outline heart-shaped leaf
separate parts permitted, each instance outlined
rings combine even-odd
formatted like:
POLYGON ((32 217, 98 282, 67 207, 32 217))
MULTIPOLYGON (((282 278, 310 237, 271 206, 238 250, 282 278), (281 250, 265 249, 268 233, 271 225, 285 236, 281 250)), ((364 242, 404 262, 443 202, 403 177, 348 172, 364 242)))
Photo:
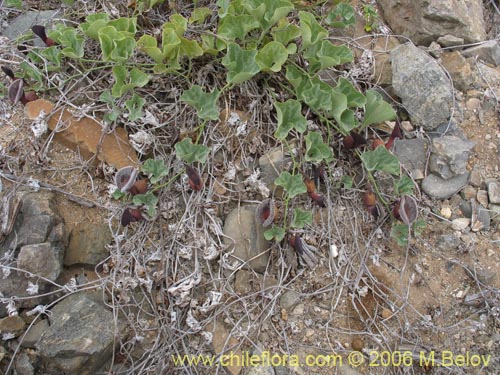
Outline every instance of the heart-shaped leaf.
POLYGON ((148 216, 152 218, 152 217, 156 216, 156 208, 158 203, 158 199, 151 191, 144 194, 138 194, 134 196, 133 196, 132 200, 134 204, 140 206, 142 205, 146 207, 148 216))
POLYGON ((131 99, 127 100, 125 103, 125 105, 129 112, 128 119, 131 121, 135 121, 141 117, 142 115, 142 109, 146 101, 141 97, 135 93, 134 93, 131 99))
POLYGON ((301 11, 299 12, 300 28, 304 47, 308 47, 320 41, 328 36, 328 31, 320 25, 316 18, 313 14, 307 12, 301 11))
POLYGON ((256 59, 257 51, 253 50, 246 50, 234 43, 230 43, 228 46, 227 53, 222 60, 222 64, 228 69, 227 78, 227 82, 235 84, 241 83, 249 79, 259 72, 260 72, 260 68, 255 59, 256 59))
POLYGON ((319 162, 324 160, 329 161, 332 157, 332 152, 329 146, 323 142, 321 133, 317 132, 310 132, 305 136, 306 144, 306 153, 305 157, 306 161, 319 162))
POLYGON ((193 144, 191 138, 186 138, 175 145, 176 154, 178 158, 189 164, 192 164, 196 162, 205 163, 210 152, 210 149, 206 146, 197 144, 193 144))
POLYGON ((380 123, 386 121, 394 120, 396 118, 396 114, 392 107, 391 107, 389 103, 385 102, 380 94, 374 90, 366 90, 366 97, 365 116, 362 124, 363 126, 367 126, 373 124, 380 123))
POLYGON ((154 184, 160 181, 163 177, 168 175, 168 171, 166 167, 164 162, 161 160, 152 159, 148 159, 141 167, 142 172, 148 175, 148 177, 151 183, 154 184))
POLYGON ((215 120, 219 118, 219 110, 217 106, 217 102, 219 97, 220 91, 215 89, 213 92, 209 93, 204 92, 201 86, 197 85, 193 85, 189 90, 185 90, 181 96, 181 101, 185 102, 192 106, 196 109, 198 116, 202 119, 211 120, 215 120))
POLYGON ((389 173, 393 175, 400 176, 400 164, 398 158, 389 151, 384 147, 378 147, 372 151, 367 151, 361 154, 361 159, 366 169, 371 172, 376 171, 381 171, 389 173))
POLYGON ((292 221, 291 226, 295 228, 304 228, 306 224, 307 225, 311 225, 312 223, 312 212, 308 211, 304 211, 298 208, 296 208, 295 210, 294 208, 294 213, 292 221))
POLYGON ((262 71, 268 71, 279 72, 283 64, 287 61, 288 57, 288 51, 284 45, 276 41, 272 41, 267 44, 261 49, 257 52, 256 61, 262 71))
POLYGON ((269 241, 273 239, 274 239, 278 242, 281 242, 284 238, 286 233, 284 229, 280 227, 274 226, 273 227, 265 231, 264 234, 265 239, 269 241))
POLYGON ((284 140, 288 134, 291 129, 295 129, 300 133, 304 132, 307 128, 307 122, 306 118, 302 115, 301 110, 301 104, 296 100, 290 99, 283 103, 277 102, 274 104, 277 112, 278 123, 278 127, 275 133, 275 137, 280 140, 284 140))
POLYGON ((298 195, 307 192, 307 189, 300 174, 292 175, 288 171, 283 171, 275 181, 276 186, 282 186, 287 193, 290 198, 293 198, 298 195))

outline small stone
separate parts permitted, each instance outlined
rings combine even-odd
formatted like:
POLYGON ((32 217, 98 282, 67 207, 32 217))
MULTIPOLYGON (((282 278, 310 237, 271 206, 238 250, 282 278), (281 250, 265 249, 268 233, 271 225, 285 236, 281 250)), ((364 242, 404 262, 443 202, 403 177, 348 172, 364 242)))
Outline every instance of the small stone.
POLYGON ((236 292, 241 295, 245 295, 249 293, 252 289, 252 285, 251 285, 250 281, 252 278, 252 273, 249 271, 245 270, 241 269, 243 270, 239 270, 236 274, 234 286, 236 292))
POLYGON ((302 317, 304 313, 305 309, 305 305, 303 303, 299 303, 292 311, 290 315, 293 316, 297 317, 302 317))
POLYGON ((363 340, 362 339, 357 337, 358 338, 354 338, 351 343, 351 347, 353 350, 361 352, 365 345, 363 340))
POLYGON ((281 295, 280 300, 280 305, 282 309, 284 309, 289 312, 296 306, 301 302, 302 298, 301 294, 293 290, 289 290, 287 291, 281 295))
POLYGON ((31 348, 35 348, 35 345, 38 341, 42 335, 49 327, 48 320, 44 319, 39 320, 27 330, 25 334, 21 343, 21 346, 31 348))
POLYGON ((451 206, 450 208, 449 204, 444 204, 442 207, 440 212, 441 216, 447 219, 449 219, 451 217, 452 213, 451 206))
POLYGON ((481 176, 479 171, 475 168, 471 171, 470 176, 470 184, 475 187, 480 187, 481 185, 481 176))
POLYGON ((450 197, 459 191, 467 184, 469 173, 467 172, 462 175, 456 176, 446 180, 440 177, 433 174, 429 174, 422 182, 422 190, 428 195, 432 198, 437 199, 446 199, 450 197))
POLYGON ((433 138, 432 148, 432 152, 429 166, 431 171, 443 178, 448 179, 466 173, 466 168, 469 155, 475 144, 474 142, 465 140, 455 136, 443 136, 438 138, 433 138))
POLYGON ((402 121, 401 123, 401 127, 404 131, 409 133, 413 131, 414 129, 414 128, 410 121, 402 121))
POLYGON ((457 218, 452 221, 452 228, 457 231, 464 231, 470 224, 471 223, 471 219, 467 218, 457 218))
POLYGON ((10 316, 0 319, 0 331, 2 334, 7 333, 11 333, 15 335, 16 337, 20 335, 23 331, 25 327, 26 323, 25 322, 20 316, 16 315, 12 316, 10 316))
POLYGON ((309 338, 315 335, 315 330, 310 328, 307 328, 305 332, 305 336, 309 338))
POLYGON ((446 234, 441 236, 437 239, 436 244, 437 248, 441 251, 448 251, 458 249, 461 243, 460 238, 452 234, 446 234))
POLYGON ((476 221, 472 223, 472 227, 471 227, 473 232, 481 231, 487 231, 491 228, 490 227, 491 218, 488 210, 479 204, 477 207, 477 217, 476 221))
POLYGON ((482 206, 487 207, 488 207, 488 192, 484 190, 480 190, 477 192, 477 196, 476 198, 477 200, 482 206))
POLYGON ((468 201, 473 198, 476 198, 477 194, 477 190, 471 186, 468 185, 463 189, 462 194, 464 199, 468 201))
POLYGON ((489 207, 492 223, 496 225, 500 224, 500 205, 498 205, 490 204, 489 207))
POLYGON ((259 158, 258 162, 261 169, 261 175, 262 179, 265 183, 269 189, 273 190, 275 186, 274 181, 284 169, 285 165, 291 162, 291 158, 285 154, 281 148, 276 148, 271 150, 259 158))
POLYGON ((472 209, 471 205, 468 201, 462 200, 461 201, 459 205, 459 208, 462 213, 465 217, 470 219, 472 216, 472 209))
POLYGON ((381 315, 383 319, 389 319, 392 315, 392 311, 390 309, 384 308, 382 311, 381 315))
POLYGON ((466 104, 466 108, 471 111, 477 111, 480 107, 481 109, 481 100, 480 100, 477 98, 471 98, 467 100, 466 104))
POLYGON ((483 42, 479 45, 472 47, 462 51, 462 54, 467 57, 478 57, 485 62, 496 66, 500 66, 500 46, 496 40, 491 40, 483 42))
POLYGON ((489 199, 491 203, 497 204, 500 203, 500 183, 497 181, 488 181, 487 186, 489 199))
POLYGON ((426 166, 428 146, 429 144, 427 140, 418 138, 413 139, 407 139, 403 140, 395 139, 393 151, 396 156, 400 162, 407 170, 411 171, 413 177, 415 178, 414 171, 418 170, 421 171, 425 170, 426 166))

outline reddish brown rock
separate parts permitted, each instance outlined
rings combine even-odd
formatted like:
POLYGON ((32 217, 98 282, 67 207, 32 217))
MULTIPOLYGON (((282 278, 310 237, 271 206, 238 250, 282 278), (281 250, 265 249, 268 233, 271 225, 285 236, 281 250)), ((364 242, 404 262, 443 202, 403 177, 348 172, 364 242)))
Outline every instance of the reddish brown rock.
POLYGON ((103 161, 113 166, 118 169, 130 165, 138 165, 138 159, 136 152, 129 143, 127 132, 122 128, 117 128, 113 131, 107 134, 103 134, 103 129, 97 121, 87 117, 79 118, 75 116, 69 111, 65 109, 60 109, 51 114, 55 106, 50 102, 43 99, 39 99, 32 102, 27 103, 25 110, 27 117, 32 120, 36 119, 42 111, 49 115, 47 122, 49 129, 56 132, 55 139, 65 146, 78 152, 87 160, 96 155, 98 160, 103 161))

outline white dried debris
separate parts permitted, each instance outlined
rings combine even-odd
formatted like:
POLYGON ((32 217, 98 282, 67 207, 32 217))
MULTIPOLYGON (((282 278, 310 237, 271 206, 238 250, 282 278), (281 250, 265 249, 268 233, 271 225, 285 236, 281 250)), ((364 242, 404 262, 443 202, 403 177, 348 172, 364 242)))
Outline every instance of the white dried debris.
POLYGON ((201 274, 197 260, 195 259, 195 271, 190 275, 174 284, 168 289, 168 293, 172 295, 175 299, 175 304, 178 306, 185 306, 189 303, 190 299, 189 295, 192 289, 201 282, 201 274))
POLYGON ((219 305, 222 298, 222 293, 215 291, 210 291, 206 301, 203 304, 200 308, 200 311, 205 313, 208 312, 218 305, 219 305))
POLYGON ((31 125, 31 129, 36 139, 38 139, 46 133, 48 129, 48 125, 46 119, 46 115, 45 111, 41 111, 37 118, 33 121, 31 125))
POLYGON ((132 146, 138 153, 143 154, 147 153, 151 148, 154 143, 155 139, 152 133, 147 132, 143 130, 140 130, 134 134, 132 134, 128 137, 132 146))
POLYGON ((232 162, 229 162, 227 168, 227 170, 223 177, 228 181, 233 181, 235 177, 237 172, 236 168, 232 162))
POLYGON ((202 328, 202 327, 199 321, 194 317, 191 309, 190 309, 187 314, 186 323, 189 328, 194 332, 199 332, 202 328))
POLYGON ((256 169, 244 182, 247 186, 249 188, 253 191, 259 193, 262 197, 266 198, 270 196, 270 190, 265 183, 261 180, 260 179, 260 175, 261 173, 259 169, 256 169))
POLYGON ((38 284, 33 284, 30 280, 28 283, 28 286, 26 290, 29 295, 34 295, 38 294, 39 290, 39 288, 38 284))
POLYGON ((180 258, 188 260, 191 260, 193 256, 193 252, 191 248, 186 246, 183 246, 178 249, 177 253, 180 258))

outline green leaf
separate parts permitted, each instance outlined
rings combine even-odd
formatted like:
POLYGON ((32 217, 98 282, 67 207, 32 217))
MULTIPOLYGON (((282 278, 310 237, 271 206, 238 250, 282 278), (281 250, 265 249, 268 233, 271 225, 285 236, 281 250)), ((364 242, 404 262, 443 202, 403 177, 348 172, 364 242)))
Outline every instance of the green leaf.
POLYGON ((142 35, 137 42, 137 48, 153 59, 158 64, 163 62, 164 57, 162 51, 158 47, 156 38, 149 35, 142 35))
POLYGON ((275 102, 274 105, 277 111, 278 127, 275 133, 275 137, 280 140, 284 140, 288 135, 289 131, 294 128, 299 132, 302 133, 307 129, 307 122, 306 118, 302 115, 301 110, 302 110, 300 102, 296 100, 290 99, 283 103, 275 102))
POLYGON ((327 37, 328 33, 326 29, 321 26, 314 15, 307 12, 301 11, 299 12, 300 28, 304 47, 308 47, 327 37))
POLYGON ((266 240, 270 241, 274 239, 277 241, 275 242, 281 242, 284 238, 286 233, 284 229, 280 227, 274 226, 273 227, 269 229, 264 232, 264 236, 266 240))
POLYGON ((286 46, 290 41, 294 40, 300 36, 301 32, 299 27, 295 25, 290 23, 285 17, 284 19, 280 20, 277 26, 270 32, 274 40, 286 46))
POLYGON ((150 191, 145 194, 138 194, 134 196, 133 196, 132 200, 134 204, 140 206, 140 205, 144 205, 147 209, 147 213, 149 217, 154 217, 156 214, 156 209, 158 202, 158 198, 150 191))
POLYGON ((318 132, 310 132, 305 136, 306 146, 306 151, 305 160, 312 162, 319 162, 324 160, 329 161, 332 157, 332 152, 330 148, 327 144, 323 143, 322 135, 318 132))
POLYGON ((110 91, 109 90, 105 90, 100 94, 99 99, 101 101, 108 104, 114 105, 115 100, 114 99, 112 96, 110 91))
POLYGON ((143 87, 149 82, 150 76, 136 68, 132 68, 130 72, 123 66, 117 65, 112 68, 112 71, 115 78, 115 84, 113 85, 111 93, 116 98, 120 97, 128 91, 137 87, 143 87))
POLYGON ((296 208, 295 210, 294 208, 294 213, 292 221, 291 226, 295 228, 304 228, 306 224, 307 225, 311 225, 312 223, 312 212, 308 211, 304 211, 298 208, 296 208))
POLYGON ((287 61, 288 57, 288 52, 285 46, 278 42, 272 41, 267 44, 261 49, 257 52, 256 61, 262 71, 268 71, 279 72, 283 64, 287 61))
POLYGON ((127 100, 125 103, 126 108, 128 109, 129 113, 128 119, 131 121, 135 121, 141 117, 142 115, 142 109, 146 101, 141 97, 135 93, 134 93, 131 99, 127 100))
POLYGON ((332 109, 332 101, 330 93, 327 91, 322 90, 320 83, 315 83, 309 88, 303 91, 301 96, 305 102, 307 104, 313 109, 318 111, 321 110, 327 110, 327 111, 332 109))
POLYGON ((367 151, 361 154, 361 159, 366 169, 371 172, 376 171, 381 171, 389 173, 393 175, 400 176, 400 164, 398 158, 389 151, 384 147, 378 147, 372 151, 367 151))
POLYGON ((109 21, 108 25, 113 27, 119 32, 123 33, 123 35, 132 37, 136 34, 137 30, 137 17, 127 18, 122 17, 114 20, 109 21))
POLYGON ((309 70, 310 72, 314 72, 349 62, 353 61, 353 53, 346 45, 338 46, 327 40, 323 40, 308 48, 304 53, 304 57, 306 57, 310 63, 309 70))
POLYGON ((287 193, 290 198, 293 198, 298 195, 307 192, 307 189, 300 174, 292 175, 288 171, 283 171, 274 182, 278 186, 282 186, 287 193))
POLYGON ((113 199, 118 200, 126 196, 126 193, 121 191, 120 189, 117 189, 113 192, 112 197, 113 199))
POLYGON ((339 3, 333 10, 329 12, 325 20, 328 25, 338 28, 342 28, 350 26, 355 24, 355 17, 354 8, 350 5, 343 3, 339 3))
POLYGON ((61 64, 61 52, 57 46, 50 46, 52 47, 48 47, 41 50, 40 53, 46 60, 53 64, 55 68, 60 68, 61 64))
POLYGON ((227 78, 227 82, 235 84, 241 83, 249 79, 259 72, 260 72, 260 68, 255 59, 258 51, 253 50, 247 50, 243 49, 238 45, 234 43, 230 43, 228 46, 227 53, 222 60, 222 64, 228 69, 227 78))
POLYGON ((409 226, 408 226, 404 224, 398 223, 392 226, 390 234, 391 238, 393 238, 399 246, 406 247, 408 244, 409 235, 410 230, 409 226))
POLYGON ((340 185, 345 189, 351 189, 353 185, 353 181, 351 177, 347 175, 343 175, 340 181, 340 185))
POLYGON ((22 0, 5 0, 5 4, 4 5, 5 7, 9 7, 13 8, 20 9, 23 7, 22 2, 22 0))
POLYGON ((204 22, 206 18, 212 15, 212 10, 206 7, 202 7, 198 8, 195 8, 191 15, 192 16, 188 19, 190 24, 196 23, 200 23, 200 24, 204 22))
POLYGON ((36 85, 31 84, 31 88, 37 91, 41 89, 44 85, 44 80, 43 75, 38 68, 26 61, 22 61, 19 66, 19 71, 22 72, 22 77, 28 81, 35 81, 36 85))
POLYGON ((219 110, 217 106, 217 102, 219 97, 220 91, 215 89, 213 92, 209 93, 204 92, 201 86, 197 85, 193 85, 189 90, 185 90, 180 98, 180 100, 187 103, 196 109, 198 116, 202 119, 211 120, 215 120, 219 118, 219 110))
POLYGON ((100 29, 108 25, 109 20, 109 16, 105 13, 95 13, 97 14, 92 14, 86 17, 86 22, 80 24, 80 28, 86 35, 95 40, 98 40, 98 33, 100 29))
POLYGON ((158 182, 164 177, 168 175, 168 171, 166 167, 164 162, 161 160, 152 159, 148 159, 141 167, 142 172, 146 173, 149 179, 152 184, 156 184, 158 182))
POLYGON ((340 92, 346 96, 347 100, 347 105, 349 108, 356 107, 363 107, 366 103, 366 98, 363 94, 356 90, 352 84, 346 79, 340 76, 337 86, 335 88, 336 91, 340 92))
POLYGON ((249 15, 228 15, 220 21, 217 34, 220 37, 229 41, 244 40, 247 33, 259 27, 259 23, 255 18, 249 15))
POLYGON ((175 145, 176 154, 178 158, 187 163, 192 164, 196 162, 205 163, 210 152, 210 149, 206 146, 197 144, 193 144, 191 138, 186 138, 175 145))
POLYGON ((390 104, 384 101, 381 95, 377 91, 373 90, 367 90, 365 95, 367 100, 365 108, 365 116, 362 125, 365 126, 392 120, 396 118, 396 114, 390 104))
POLYGON ((285 0, 247 0, 243 1, 243 5, 251 16, 259 22, 262 29, 266 30, 272 26, 281 19, 287 16, 294 8, 293 4, 289 1, 285 0))
POLYGON ((184 34, 187 30, 188 20, 181 15, 179 14, 174 14, 170 17, 169 22, 168 22, 163 25, 163 30, 169 29, 174 31, 178 37, 180 37, 184 35, 184 34))
POLYGON ((129 60, 133 53, 136 45, 134 38, 126 35, 125 33, 117 31, 113 26, 105 26, 99 30, 98 35, 99 40, 103 54, 103 61, 113 61, 125 63, 129 60))
POLYGON ((180 47, 179 55, 188 57, 190 59, 196 57, 202 56, 204 52, 202 48, 200 46, 196 41, 181 37, 180 40, 181 42, 179 47, 180 47))
POLYGON ((217 2, 217 6, 219 7, 218 13, 220 19, 225 18, 228 13, 230 7, 231 1, 232 0, 218 0, 217 2))
POLYGON ((396 195, 399 196, 408 195, 412 195, 415 186, 413 180, 409 177, 405 175, 403 175, 399 180, 395 180, 394 183, 394 190, 396 195))

